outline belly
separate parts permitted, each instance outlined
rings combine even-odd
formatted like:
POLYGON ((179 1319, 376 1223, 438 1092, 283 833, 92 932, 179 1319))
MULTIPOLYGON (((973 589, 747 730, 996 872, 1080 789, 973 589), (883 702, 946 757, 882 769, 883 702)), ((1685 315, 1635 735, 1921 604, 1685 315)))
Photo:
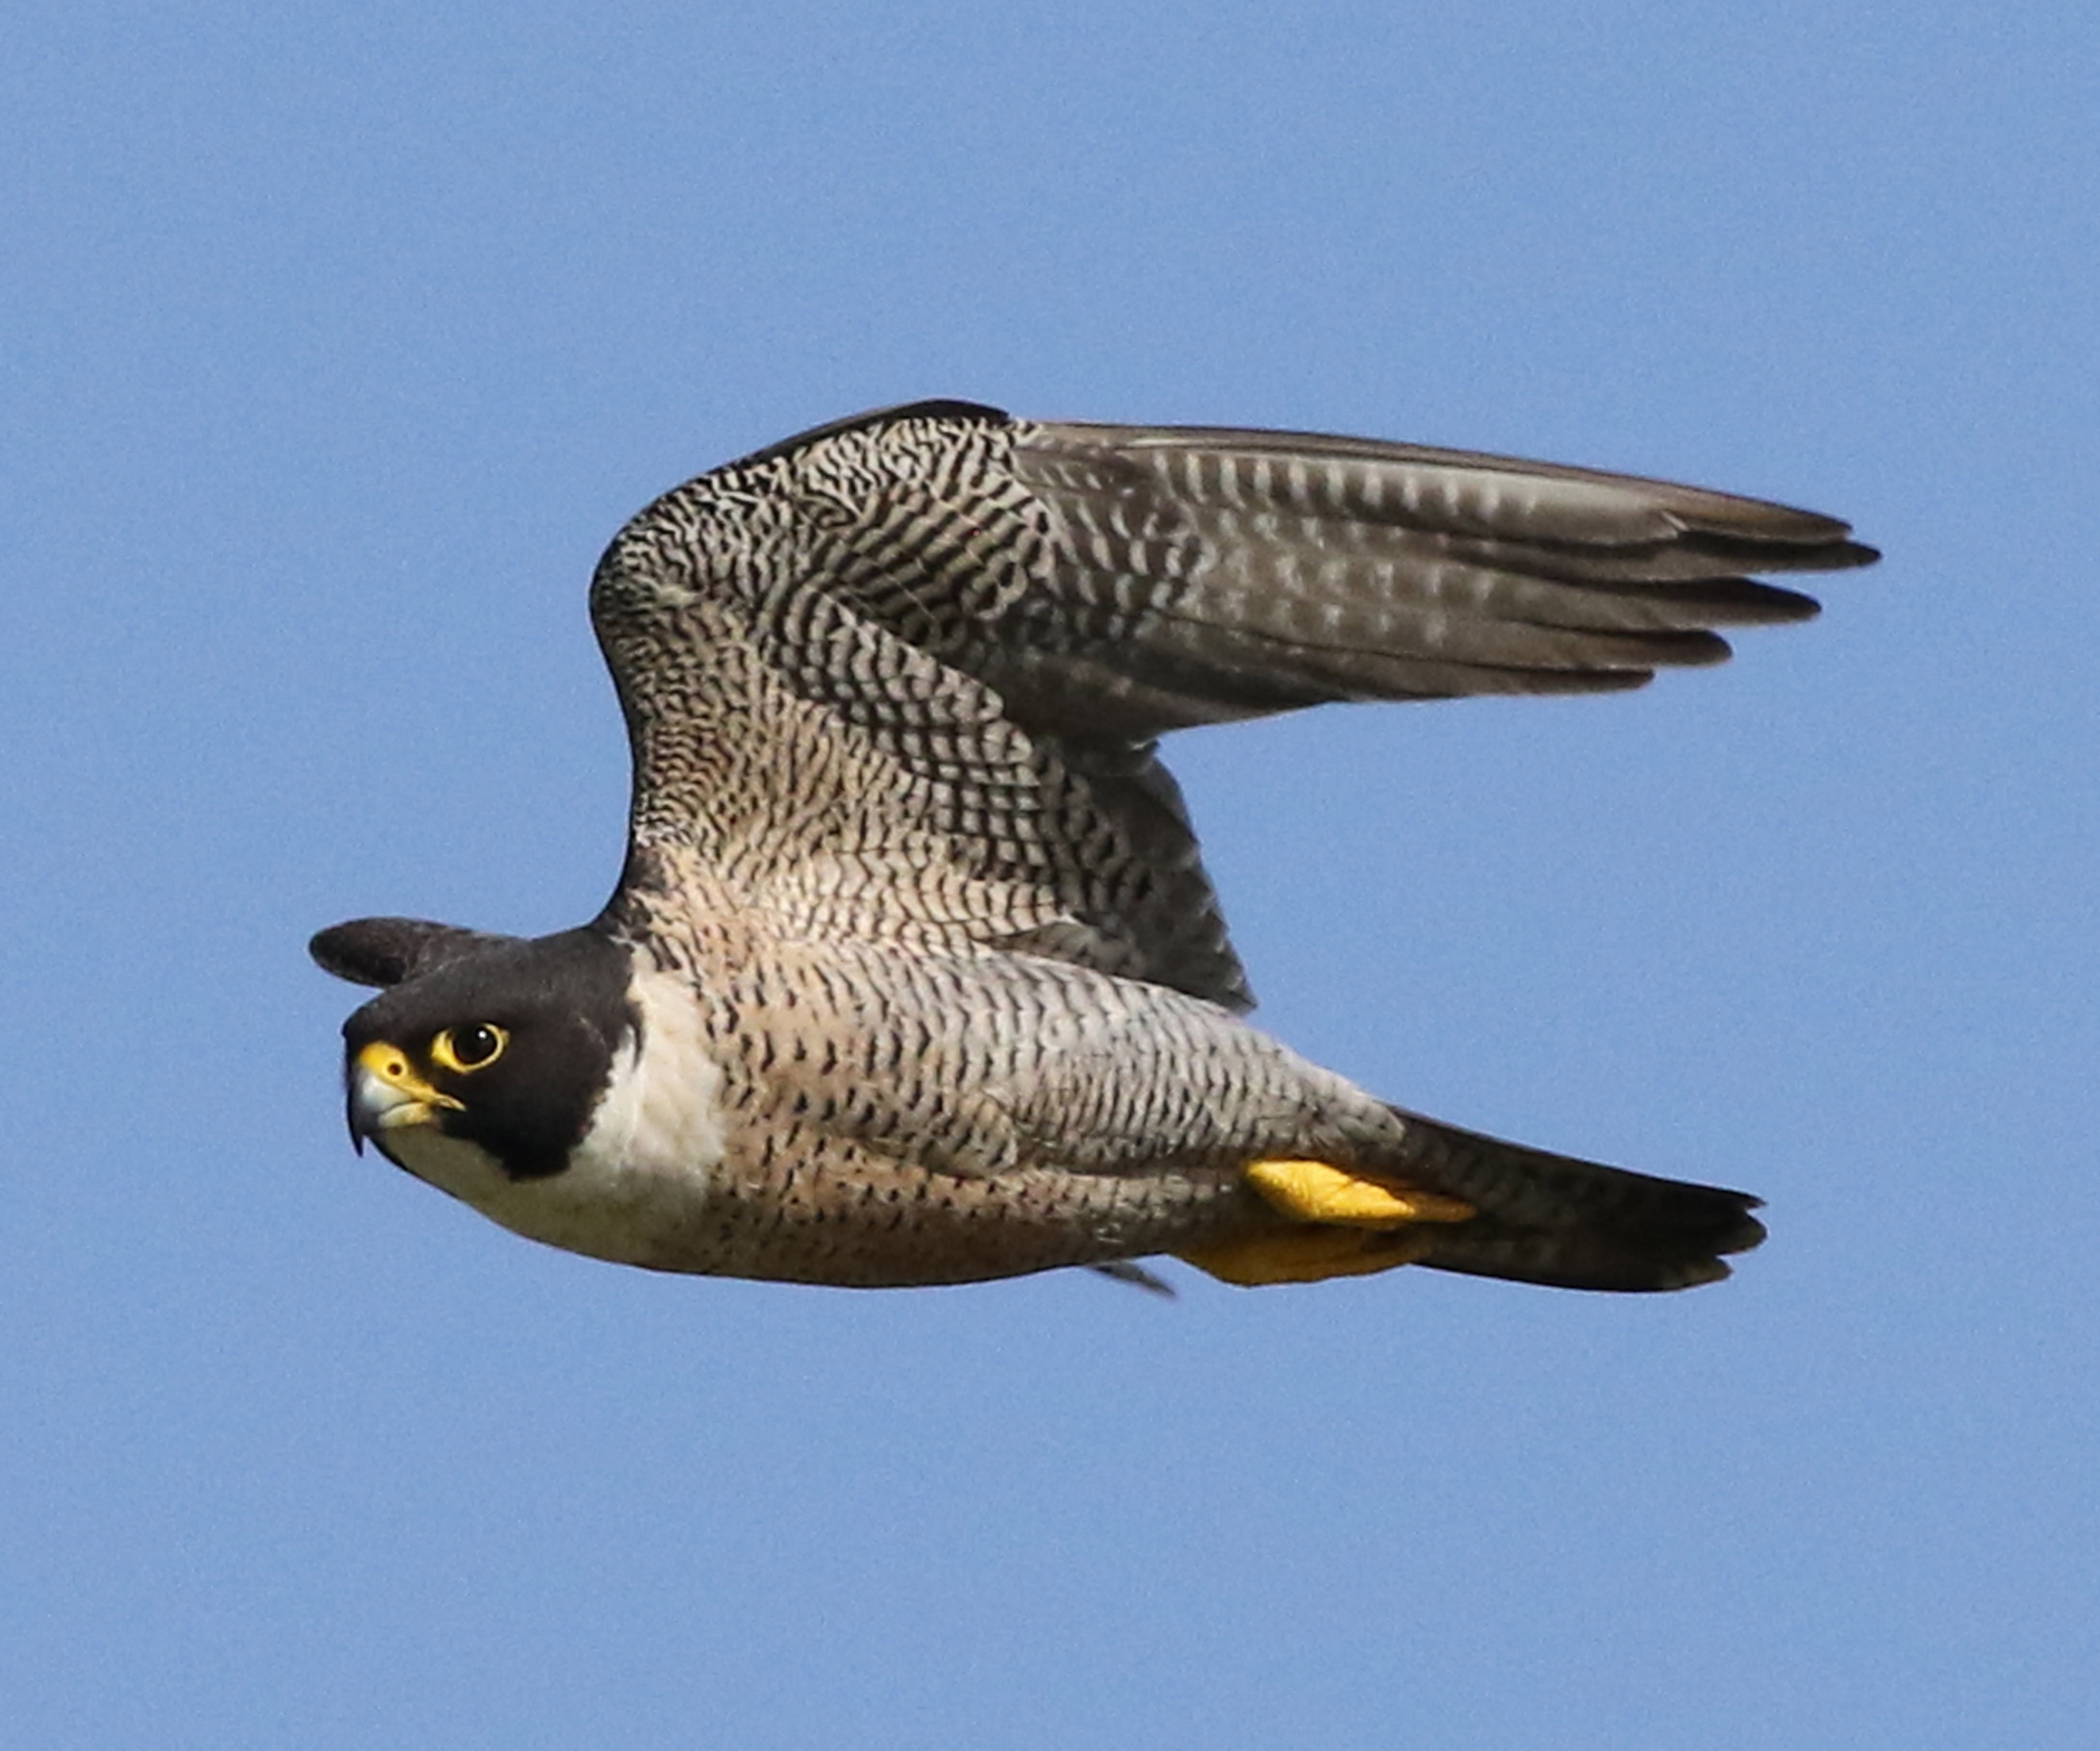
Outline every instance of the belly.
POLYGON ((800 1156, 743 1159, 733 1149, 696 1219, 665 1233, 645 1263, 656 1269, 868 1288, 964 1283, 1148 1255, 1232 1240, 1274 1226, 1274 1214, 1231 1174, 1091 1176, 1038 1167, 982 1178, 924 1170, 843 1144, 800 1156))

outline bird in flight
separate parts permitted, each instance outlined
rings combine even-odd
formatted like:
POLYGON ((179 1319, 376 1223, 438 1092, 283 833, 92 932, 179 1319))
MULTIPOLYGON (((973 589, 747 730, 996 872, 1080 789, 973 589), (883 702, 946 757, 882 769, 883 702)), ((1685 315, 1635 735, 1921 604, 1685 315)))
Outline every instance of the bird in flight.
POLYGON ((1658 1291, 1713 1281, 1764 1234, 1748 1194, 1650 1177, 1491 1139, 1393 1106, 1249 1026, 1251 996, 1157 739, 1166 732, 1339 701, 1614 691, 1729 654, 1718 629, 1806 619, 1815 602, 1747 574, 1842 569, 1877 557, 1829 517, 1673 484, 1473 453, 1291 432, 1031 422, 964 402, 935 400, 842 420, 707 473, 660 497, 621 529, 597 568, 589 604, 633 746, 630 834, 617 891, 590 923, 529 940, 403 918, 360 918, 320 932, 311 952, 329 973, 380 990, 343 1027, 352 1139, 526 1237, 653 1270, 856 1286, 952 1284, 1079 1265, 1155 1283, 1138 1260, 1169 1254, 1237 1285, 1310 1281, 1409 1264, 1568 1288, 1658 1291))

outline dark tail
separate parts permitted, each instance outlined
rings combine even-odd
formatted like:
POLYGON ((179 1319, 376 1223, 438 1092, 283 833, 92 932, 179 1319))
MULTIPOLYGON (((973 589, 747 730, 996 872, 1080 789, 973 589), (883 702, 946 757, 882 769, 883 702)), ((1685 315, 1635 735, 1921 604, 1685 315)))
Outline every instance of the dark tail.
POLYGON ((1405 1170, 1410 1183, 1462 1198, 1480 1212, 1471 1220, 1434 1228, 1435 1245, 1418 1262, 1440 1269, 1560 1287, 1619 1291, 1673 1290, 1718 1280, 1731 1274, 1723 1257, 1757 1247, 1767 1231, 1751 1213, 1761 1200, 1743 1192, 1661 1178, 1515 1145, 1401 1111, 1409 1130, 1405 1170))

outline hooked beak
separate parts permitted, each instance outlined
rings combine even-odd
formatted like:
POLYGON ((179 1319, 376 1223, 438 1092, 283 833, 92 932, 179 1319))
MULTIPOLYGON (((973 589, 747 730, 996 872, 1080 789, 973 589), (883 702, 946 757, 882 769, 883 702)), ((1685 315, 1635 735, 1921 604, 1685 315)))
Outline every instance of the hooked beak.
POLYGON ((382 1133, 406 1126, 437 1124, 442 1110, 464 1111, 464 1103, 435 1089, 416 1072, 406 1052, 386 1041, 376 1041, 362 1049, 346 1067, 346 1120, 354 1147, 360 1155, 366 1139, 379 1142, 384 1152, 382 1133))

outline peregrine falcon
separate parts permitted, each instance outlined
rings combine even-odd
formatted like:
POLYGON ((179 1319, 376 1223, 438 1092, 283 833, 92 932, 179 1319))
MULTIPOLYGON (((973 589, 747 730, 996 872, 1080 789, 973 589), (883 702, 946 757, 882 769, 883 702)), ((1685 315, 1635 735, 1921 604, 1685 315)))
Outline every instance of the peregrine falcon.
POLYGON ((354 1140, 528 1238, 651 1269, 853 1286, 945 1285, 1083 1265, 1147 1281, 1142 1258, 1171 1254, 1234 1285, 1308 1281, 1407 1264, 1575 1289, 1659 1291, 1714 1281, 1764 1233, 1749 1194, 1650 1177, 1490 1139, 1392 1105, 1261 1034, 1178 790, 1155 749, 1162 732, 1338 701, 1615 691, 1729 654, 1716 628, 1806 619, 1814 601, 1745 574, 1852 568, 1877 557, 1831 518, 1683 485, 1486 455, 1293 432, 1030 422, 966 402, 933 400, 840 421, 712 471, 661 497, 620 531, 597 568, 589 605, 633 745, 630 836, 617 891, 590 923, 531 940, 401 918, 361 918, 320 932, 311 953, 328 972, 382 990, 344 1024, 348 1120, 354 1140))

